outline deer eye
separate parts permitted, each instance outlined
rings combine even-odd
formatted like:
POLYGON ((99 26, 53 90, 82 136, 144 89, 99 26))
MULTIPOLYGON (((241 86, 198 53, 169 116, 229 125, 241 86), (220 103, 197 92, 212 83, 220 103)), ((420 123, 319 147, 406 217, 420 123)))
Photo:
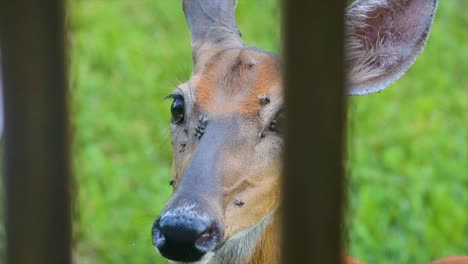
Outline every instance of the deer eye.
POLYGON ((184 99, 182 95, 173 95, 172 98, 173 98, 173 102, 171 106, 171 113, 172 117, 171 118, 171 122, 177 125, 181 124, 184 120, 185 110, 185 104, 184 99))
POLYGON ((278 111, 272 121, 270 122, 269 129, 271 131, 279 133, 283 133, 284 132, 285 122, 286 115, 284 110, 282 109, 278 111))

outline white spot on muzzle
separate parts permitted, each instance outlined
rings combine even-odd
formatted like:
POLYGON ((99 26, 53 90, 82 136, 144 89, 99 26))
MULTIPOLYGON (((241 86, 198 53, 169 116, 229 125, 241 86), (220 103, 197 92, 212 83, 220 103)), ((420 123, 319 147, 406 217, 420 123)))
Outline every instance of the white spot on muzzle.
POLYGON ((201 220, 205 222, 207 222, 211 219, 206 213, 202 212, 196 210, 197 206, 195 203, 189 202, 184 202, 177 206, 173 208, 172 208, 161 215, 161 219, 165 218, 166 217, 178 217, 183 216, 187 218, 196 218, 201 220))

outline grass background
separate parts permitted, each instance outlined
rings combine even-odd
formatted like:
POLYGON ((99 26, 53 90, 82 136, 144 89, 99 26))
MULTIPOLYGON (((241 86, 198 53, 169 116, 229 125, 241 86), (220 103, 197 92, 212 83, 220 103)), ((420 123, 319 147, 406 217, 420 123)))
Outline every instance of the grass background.
MULTIPOLYGON (((151 225, 170 195, 169 179, 171 162, 169 124, 169 102, 162 100, 177 84, 186 80, 191 74, 191 56, 189 34, 179 1, 131 0, 70 0, 71 73, 74 137, 74 167, 78 190, 76 198, 75 229, 76 256, 80 263, 167 263, 157 255, 151 244, 150 233, 151 225)), ((368 263, 426 263, 430 260, 452 254, 468 254, 468 39, 468 14, 463 0, 441 0, 431 36, 423 54, 403 78, 382 93, 349 99, 349 177, 347 222, 350 254, 368 263)), ((280 49, 280 5, 273 0, 239 1, 237 12, 239 26, 247 43, 275 52, 280 49)), ((0 257, 4 249, 0 245, 0 257)))

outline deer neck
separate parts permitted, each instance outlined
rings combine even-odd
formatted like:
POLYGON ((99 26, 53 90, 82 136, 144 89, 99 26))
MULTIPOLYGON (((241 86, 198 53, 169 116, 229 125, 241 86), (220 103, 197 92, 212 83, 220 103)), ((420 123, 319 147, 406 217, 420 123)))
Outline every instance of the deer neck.
POLYGON ((266 263, 275 264, 280 263, 280 235, 281 231, 280 220, 280 215, 277 211, 273 216, 271 222, 265 229, 253 253, 249 259, 246 263, 251 264, 262 264, 266 263))
POLYGON ((271 264, 276 264, 280 262, 280 214, 278 209, 277 211, 266 217, 258 224, 249 230, 245 231, 229 240, 216 254, 213 264, 262 264, 266 263, 271 264))

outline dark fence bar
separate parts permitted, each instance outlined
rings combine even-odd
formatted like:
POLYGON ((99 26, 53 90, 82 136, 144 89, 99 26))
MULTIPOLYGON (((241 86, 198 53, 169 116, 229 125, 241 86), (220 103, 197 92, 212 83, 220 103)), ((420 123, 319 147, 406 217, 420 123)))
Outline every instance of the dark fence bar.
POLYGON ((310 264, 315 263, 328 264, 341 263, 341 231, 344 168, 343 164, 344 148, 345 109, 343 59, 343 34, 344 26, 343 21, 345 1, 283 0, 284 13, 285 51, 287 111, 288 128, 285 155, 285 172, 283 192, 283 225, 283 263, 288 264, 301 263, 310 264))
POLYGON ((6 204, 7 262, 11 264, 65 264, 71 262, 70 243, 71 238, 70 211, 68 140, 67 115, 67 85, 65 61, 64 20, 64 2, 59 0, 44 1, 22 0, 9 1, 3 0, 0 7, 2 64, 3 68, 5 124, 5 178, 6 204))

